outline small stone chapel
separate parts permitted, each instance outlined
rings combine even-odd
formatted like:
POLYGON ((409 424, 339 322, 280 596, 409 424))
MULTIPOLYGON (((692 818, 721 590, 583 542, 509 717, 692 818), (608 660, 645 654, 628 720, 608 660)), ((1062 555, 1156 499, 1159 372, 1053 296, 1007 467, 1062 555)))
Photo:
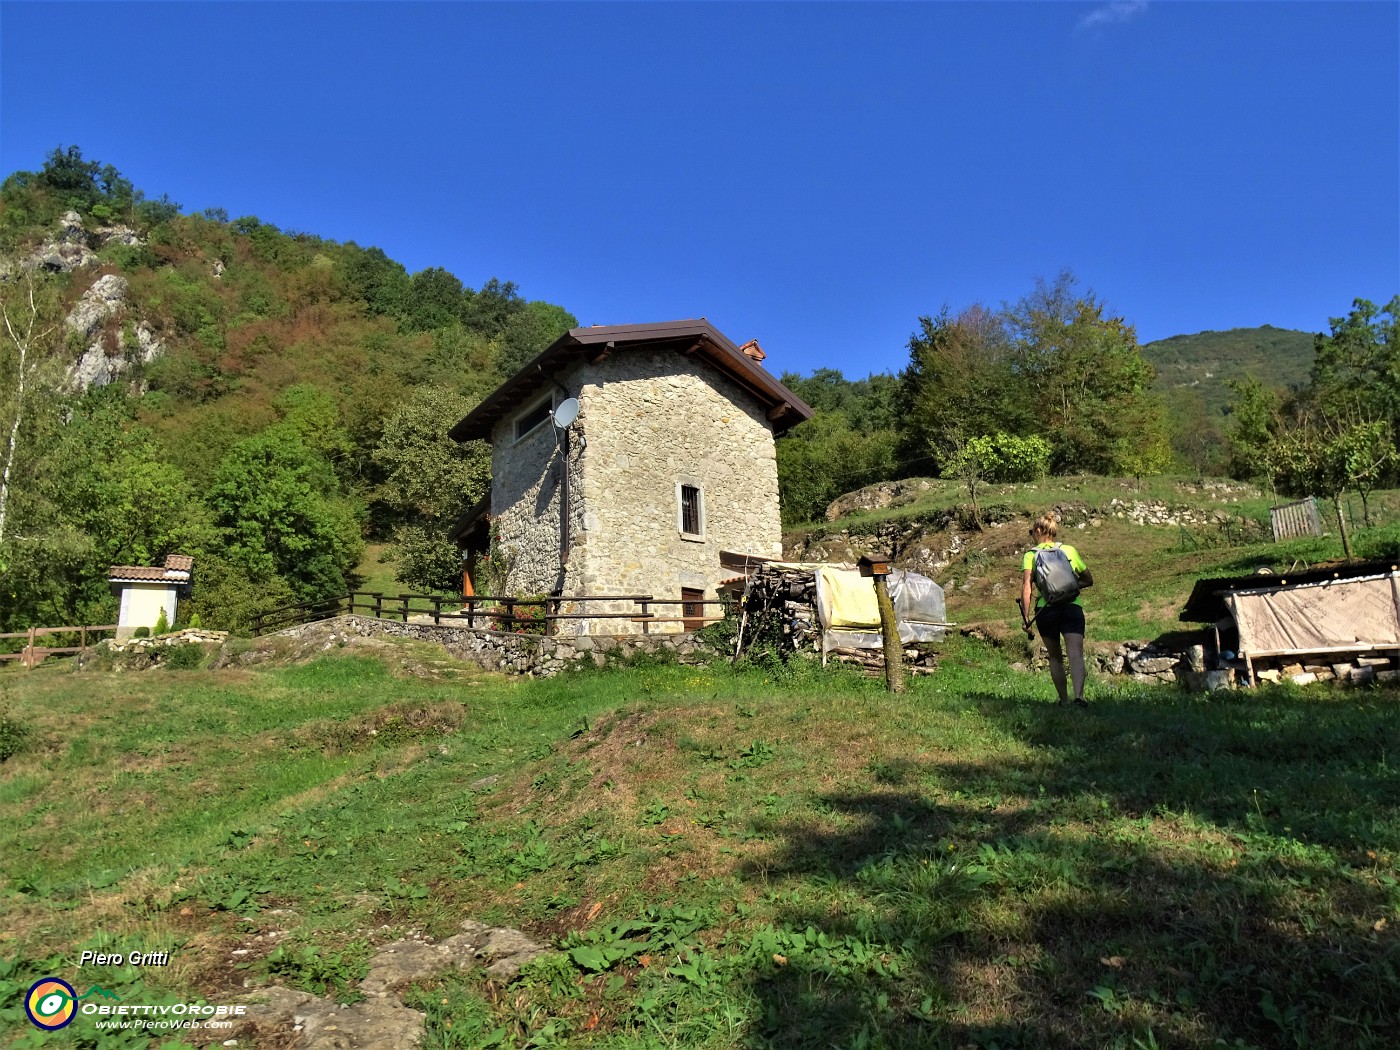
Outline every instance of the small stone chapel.
MULTIPOLYGON (((716 599, 718 585, 734 571, 722 568, 720 556, 781 557, 781 532, 774 438, 812 416, 812 409, 761 366, 765 355, 754 340, 739 347, 704 319, 649 324, 583 327, 571 330, 527 364, 450 430, 455 441, 488 440, 493 448, 490 496, 461 516, 450 531, 470 565, 487 550, 492 526, 509 563, 508 591, 517 596, 643 595, 692 603, 716 599)), ((628 633, 639 625, 619 619, 562 621, 563 631, 598 634, 628 633)), ((671 605, 673 623, 657 623, 653 629, 680 630, 698 626, 699 606, 671 605), (682 607, 695 618, 680 621, 682 607)), ((608 611, 608 603, 587 603, 586 612, 608 611)), ((634 608, 620 601, 617 612, 634 608)))

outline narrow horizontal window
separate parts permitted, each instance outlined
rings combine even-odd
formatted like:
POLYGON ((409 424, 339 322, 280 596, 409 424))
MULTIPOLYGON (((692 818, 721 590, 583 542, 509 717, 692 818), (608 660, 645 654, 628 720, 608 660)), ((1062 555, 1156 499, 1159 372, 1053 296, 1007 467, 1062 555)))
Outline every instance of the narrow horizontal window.
POLYGON ((546 400, 522 415, 515 420, 514 439, 518 440, 523 437, 550 418, 551 406, 550 402, 546 400))

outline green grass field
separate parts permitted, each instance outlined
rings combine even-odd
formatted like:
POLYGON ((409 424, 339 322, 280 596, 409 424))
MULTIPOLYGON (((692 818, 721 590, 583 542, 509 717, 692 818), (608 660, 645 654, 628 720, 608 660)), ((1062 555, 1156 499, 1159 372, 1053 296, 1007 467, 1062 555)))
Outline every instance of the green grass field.
MULTIPOLYGON (((172 952, 168 968, 106 970, 100 977, 123 999, 229 1001, 246 983, 283 982, 350 1001, 374 946, 413 930, 445 938, 464 917, 524 929, 556 949, 507 985, 475 971, 422 980, 405 998, 429 1016, 426 1047, 1390 1047, 1400 1042, 1400 710, 1395 690, 1279 690, 1199 698, 1165 689, 1092 683, 1087 714, 1053 708, 1049 680, 1008 670, 1000 653, 968 640, 949 643, 939 672, 893 698, 868 679, 804 664, 740 669, 653 665, 521 683, 438 660, 426 665, 334 651, 309 664, 252 671, 77 672, 60 664, 0 672, 0 709, 26 733, 0 772, 0 1040, 12 1045, 138 1046, 83 1026, 44 1036, 24 1021, 19 996, 39 976, 92 977, 75 966, 82 950, 172 952)), ((241 1030, 239 1046, 286 1046, 287 1034, 241 1030)))

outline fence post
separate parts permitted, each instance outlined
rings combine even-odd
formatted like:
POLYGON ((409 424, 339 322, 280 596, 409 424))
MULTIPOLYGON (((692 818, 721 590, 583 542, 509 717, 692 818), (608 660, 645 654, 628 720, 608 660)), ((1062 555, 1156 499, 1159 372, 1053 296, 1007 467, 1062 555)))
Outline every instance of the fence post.
POLYGON ((644 598, 639 601, 641 609, 641 616, 644 618, 642 622, 642 633, 649 634, 650 623, 649 618, 649 598, 644 598))
POLYGON ((402 621, 406 624, 409 619, 409 613, 410 595, 401 593, 400 598, 402 606, 402 621))
POLYGON ((22 661, 26 669, 31 669, 35 664, 35 655, 34 651, 36 634, 36 630, 32 625, 28 630, 27 646, 22 661))
POLYGON ((442 602, 441 597, 435 597, 432 599, 433 605, 433 621, 435 626, 440 626, 440 613, 442 602))
POLYGON ((474 628, 475 621, 474 620, 475 614, 476 600, 475 596, 471 596, 466 599, 467 603, 467 615, 469 628, 474 628))
POLYGON ((374 600, 373 605, 373 614, 376 619, 381 618, 382 614, 382 604, 383 596, 382 592, 372 592, 372 596, 374 600))
POLYGON ((515 625, 515 602, 513 598, 507 598, 504 603, 506 607, 506 630, 509 631, 515 625))

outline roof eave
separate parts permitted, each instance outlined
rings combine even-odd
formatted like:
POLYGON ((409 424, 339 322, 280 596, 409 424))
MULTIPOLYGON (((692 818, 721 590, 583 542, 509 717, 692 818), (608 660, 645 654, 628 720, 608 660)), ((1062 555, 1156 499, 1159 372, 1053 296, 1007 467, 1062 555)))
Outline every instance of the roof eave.
POLYGON ((533 385, 537 376, 578 355, 570 352, 617 343, 640 345, 695 338, 697 351, 764 405, 767 418, 776 436, 812 417, 814 410, 743 352, 705 319, 637 325, 605 326, 572 329, 535 357, 449 430, 449 436, 457 441, 488 439, 517 393, 533 385))

